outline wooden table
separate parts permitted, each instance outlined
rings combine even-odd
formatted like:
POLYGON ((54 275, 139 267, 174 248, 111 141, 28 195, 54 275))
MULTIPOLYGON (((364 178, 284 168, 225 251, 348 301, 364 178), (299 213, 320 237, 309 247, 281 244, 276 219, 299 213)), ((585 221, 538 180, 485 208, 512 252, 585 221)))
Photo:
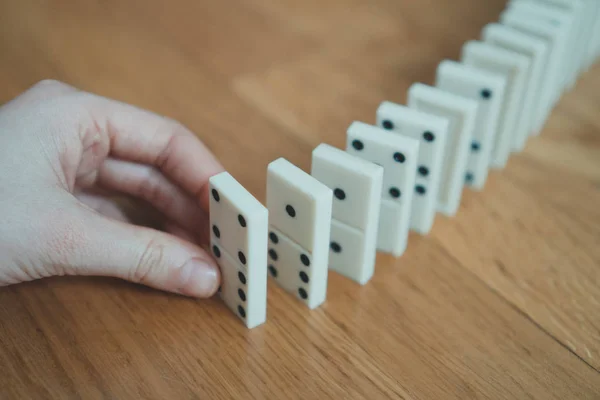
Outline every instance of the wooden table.
MULTIPOLYGON (((199 301, 163 293, 116 280, 88 278, 49 279, 0 289, 0 399, 84 399, 343 398, 463 399, 472 398, 600 399, 600 66, 595 66, 561 99, 540 136, 530 139, 524 152, 512 156, 506 169, 492 172, 483 192, 465 191, 459 214, 453 218, 438 216, 429 236, 411 235, 407 252, 399 260, 379 254, 375 278, 363 288, 331 272, 326 305, 311 312, 270 282, 267 324, 248 332, 217 298, 199 301)), ((346 127, 355 120, 373 123, 378 104, 385 99, 404 104, 408 87, 414 82, 432 83, 437 65, 444 58, 457 59, 463 42, 479 37, 482 26, 497 19, 506 2, 498 0, 293 0, 61 1, 7 0, 0 3, 0 101, 5 102, 42 78, 53 78, 176 118, 196 132, 235 177, 263 202, 267 163, 282 156, 308 171, 312 149, 322 142, 343 147, 346 127)))

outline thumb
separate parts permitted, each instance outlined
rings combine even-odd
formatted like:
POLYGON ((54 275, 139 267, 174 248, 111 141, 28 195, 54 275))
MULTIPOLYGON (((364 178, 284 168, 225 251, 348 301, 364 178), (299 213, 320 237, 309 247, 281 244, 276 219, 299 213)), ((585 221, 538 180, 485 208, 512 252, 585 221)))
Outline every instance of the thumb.
POLYGON ((209 253, 203 249, 169 234, 107 218, 91 210, 80 208, 81 214, 63 220, 54 226, 60 230, 55 237, 66 238, 66 251, 54 252, 63 255, 64 259, 60 261, 68 273, 79 275, 107 276, 120 278, 161 290, 189 296, 203 298, 212 296, 219 286, 220 276, 219 269, 215 261, 209 253))

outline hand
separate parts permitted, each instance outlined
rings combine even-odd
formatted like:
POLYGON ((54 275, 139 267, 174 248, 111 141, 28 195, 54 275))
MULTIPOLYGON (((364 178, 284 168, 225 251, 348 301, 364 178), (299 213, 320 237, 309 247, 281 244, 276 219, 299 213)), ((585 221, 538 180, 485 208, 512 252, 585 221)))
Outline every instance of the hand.
POLYGON ((167 291, 195 297, 213 296, 219 285, 220 273, 214 258, 202 247, 208 244, 208 178, 224 170, 222 166, 196 136, 179 123, 137 108, 81 91, 60 82, 42 81, 0 108, 0 286, 58 275, 88 275, 116 277, 167 291), (117 205, 102 194, 108 191, 136 197, 149 203, 165 217, 167 233, 131 224, 117 205))

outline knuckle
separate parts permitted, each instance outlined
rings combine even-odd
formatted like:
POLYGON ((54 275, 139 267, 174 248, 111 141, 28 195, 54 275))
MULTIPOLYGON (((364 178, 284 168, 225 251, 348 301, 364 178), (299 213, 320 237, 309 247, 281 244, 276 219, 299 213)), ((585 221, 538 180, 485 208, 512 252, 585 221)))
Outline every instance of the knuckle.
POLYGON ((193 137, 188 129, 181 122, 171 119, 166 119, 163 125, 158 129, 165 133, 165 135, 168 139, 159 153, 154 164, 160 169, 164 171, 176 168, 176 157, 173 157, 179 147, 180 148, 186 145, 185 141, 193 137))
POLYGON ((168 195, 165 191, 161 175, 155 170, 151 168, 143 180, 140 181, 139 192, 140 197, 162 210, 168 209, 171 205, 173 201, 173 197, 168 195))
POLYGON ((64 86, 66 85, 62 82, 54 79, 43 79, 34 84, 34 87, 55 86, 64 86))
POLYGON ((160 271, 166 267, 165 260, 165 249, 163 245, 152 240, 150 240, 143 251, 137 263, 132 270, 129 277, 130 280, 137 283, 145 284, 149 283, 150 275, 158 273, 160 276, 160 271))
POLYGON ((62 92, 66 91, 72 87, 60 81, 52 79, 44 79, 39 81, 32 86, 31 85, 30 91, 37 92, 43 92, 48 91, 55 92, 57 91, 62 92))
POLYGON ((165 118, 166 129, 169 134, 174 137, 188 135, 189 131, 189 129, 181 122, 177 120, 170 118, 165 118))

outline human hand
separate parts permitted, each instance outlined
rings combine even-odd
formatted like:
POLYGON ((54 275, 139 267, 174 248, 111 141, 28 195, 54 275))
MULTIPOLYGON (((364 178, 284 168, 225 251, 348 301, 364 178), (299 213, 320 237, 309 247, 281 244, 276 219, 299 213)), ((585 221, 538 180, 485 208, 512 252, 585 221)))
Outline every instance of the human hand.
POLYGON ((222 166, 196 136, 177 122, 128 105, 87 93, 57 81, 42 81, 0 108, 0 286, 58 275, 87 275, 116 277, 167 291, 195 297, 212 296, 219 286, 220 274, 214 259, 202 246, 208 244, 208 178, 224 170, 222 166), (149 203, 166 218, 166 232, 130 224, 116 204, 99 194, 106 191, 133 196, 149 203))

